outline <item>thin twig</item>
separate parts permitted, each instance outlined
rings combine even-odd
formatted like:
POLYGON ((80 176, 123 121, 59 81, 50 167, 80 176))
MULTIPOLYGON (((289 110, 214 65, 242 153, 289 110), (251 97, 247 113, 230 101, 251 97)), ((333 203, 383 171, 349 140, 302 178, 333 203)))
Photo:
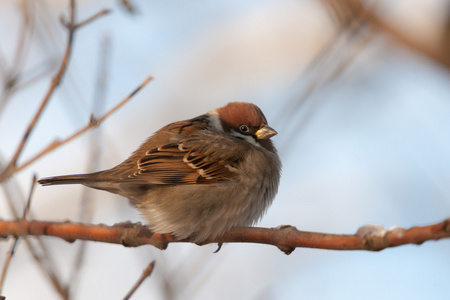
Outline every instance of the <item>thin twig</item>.
MULTIPOLYGON (((41 103, 39 108, 30 123, 26 131, 9 164, 0 175, 0 182, 10 177, 16 171, 16 165, 19 157, 22 152, 29 137, 44 109, 56 88, 59 86, 66 71, 72 48, 72 43, 75 30, 93 20, 93 18, 88 19, 88 20, 77 25, 75 23, 75 0, 71 0, 70 3, 69 22, 63 22, 68 29, 68 37, 66 49, 58 71, 54 76, 47 92, 41 103)), ((62 284, 59 279, 60 277, 57 273, 55 268, 56 264, 52 261, 51 256, 46 246, 40 238, 38 241, 42 255, 38 253, 32 243, 28 238, 23 238, 30 251, 34 260, 50 280, 53 286, 63 299, 68 299, 68 287, 62 284)), ((98 13, 97 17, 103 15, 98 13)), ((21 228, 21 232, 25 229, 21 228)), ((25 209, 25 214, 28 209, 25 209)))
POLYGON ((152 80, 155 79, 151 76, 150 76, 142 82, 137 88, 124 99, 120 102, 103 116, 97 120, 97 126, 107 118, 115 112, 122 106, 127 102, 137 93, 144 87, 152 80))
POLYGON ((130 3, 132 1, 125 0, 121 0, 120 2, 121 6, 125 8, 129 13, 133 14, 137 12, 137 10, 134 4, 130 3))
POLYGON ((15 252, 16 247, 18 243, 19 238, 15 238, 13 244, 12 244, 10 249, 8 252, 4 265, 0 279, 0 296, 2 291, 3 286, 10 263, 15 252))
MULTIPOLYGON (((6 276, 7 272, 8 269, 13 256, 14 256, 15 250, 18 244, 19 239, 20 238, 16 237, 13 244, 8 252, 4 265, 0 279, 0 296, 1 294, 2 288, 5 281, 6 276)), ((23 219, 26 219, 27 214, 28 214, 32 197, 36 183, 37 177, 35 174, 33 177, 31 186, 26 207, 25 208, 23 214, 23 219)))
MULTIPOLYGON (((47 276, 55 290, 56 290, 63 299, 68 299, 68 291, 67 286, 60 282, 60 277, 55 268, 55 265, 53 261, 49 261, 47 257, 38 254, 34 247, 29 238, 24 238, 24 242, 25 242, 33 258, 43 273, 47 276)), ((42 240, 38 238, 38 242, 40 242, 40 246, 44 245, 43 244, 42 240)))
POLYGON ((28 68, 25 72, 21 74, 20 79, 14 87, 13 92, 20 89, 24 88, 47 75, 49 75, 54 68, 56 64, 56 60, 52 58, 45 61, 37 63, 37 64, 28 68))
MULTIPOLYGON (((56 271, 56 265, 51 256, 47 246, 40 237, 37 237, 37 241, 42 254, 38 255, 30 240, 27 238, 25 238, 25 242, 33 256, 37 262, 45 272, 52 282, 54 286, 63 298, 68 298, 68 287, 63 285, 58 278, 56 271)), ((26 206, 23 213, 23 219, 26 219, 28 213, 30 209, 32 197, 36 183, 37 177, 34 173, 33 179, 26 206)))
MULTIPOLYGON (((102 122, 130 100, 133 96, 154 78, 150 76, 143 82, 129 95, 120 102, 114 107, 101 117, 98 119, 91 117, 89 123, 79 130, 70 136, 62 140, 56 140, 46 147, 33 157, 14 169, 14 173, 18 172, 27 167, 34 162, 43 156, 65 144, 71 141, 91 129, 99 126, 102 122)), ((0 182, 2 181, 3 177, 0 176, 0 182)))
POLYGON ((123 299, 125 300, 129 300, 130 298, 141 284, 142 284, 144 280, 152 274, 155 265, 155 261, 152 261, 143 271, 142 275, 136 283, 123 299))
POLYGON ((10 163, 6 169, 6 173, 8 173, 7 171, 15 166, 20 155, 28 139, 38 120, 56 88, 60 83, 65 73, 68 64, 72 49, 72 46, 75 29, 75 0, 71 0, 70 5, 70 16, 69 23, 72 26, 68 26, 69 30, 67 43, 66 50, 61 63, 59 69, 53 78, 45 96, 38 109, 28 126, 26 131, 10 162, 10 163))
POLYGON ((22 69, 26 62, 25 50, 29 50, 29 47, 25 47, 26 41, 31 40, 32 30, 35 28, 29 24, 31 19, 29 9, 29 1, 22 1, 20 5, 23 19, 19 33, 14 57, 12 59, 12 66, 5 70, 3 76, 4 83, 3 85, 4 89, 0 97, 0 114, 13 94, 18 88, 19 79, 20 79, 23 73, 22 69))
POLYGON ((16 73, 19 73, 22 67, 25 62, 24 57, 27 57, 24 53, 27 47, 25 47, 25 43, 27 39, 27 34, 29 33, 31 37, 31 33, 28 29, 30 26, 30 21, 31 17, 30 16, 29 5, 28 1, 22 1, 21 5, 21 9, 23 17, 23 21, 18 41, 17 47, 15 53, 11 70, 16 73))
MULTIPOLYGON (((310 101, 313 94, 320 88, 328 85, 338 78, 362 51, 373 39, 376 35, 377 31, 369 26, 365 26, 365 19, 361 18, 364 11, 358 0, 353 0, 350 8, 348 8, 346 2, 336 2, 328 0, 323 0, 325 6, 329 8, 330 12, 338 16, 340 24, 336 33, 308 66, 305 71, 301 83, 307 82, 299 95, 294 97, 283 109, 279 114, 277 118, 277 122, 286 122, 286 120, 295 120, 286 127, 288 131, 285 138, 279 144, 279 149, 284 153, 289 149, 288 145, 292 140, 293 132, 298 133, 298 128, 302 128, 315 116, 314 112, 318 109, 320 102, 316 101, 310 101), (287 119, 286 116, 292 116, 287 119), (301 112, 302 116, 298 117, 301 112)), ((373 5, 370 9, 374 9, 373 5)))
POLYGON ((70 15, 69 22, 63 21, 63 24, 68 28, 68 37, 66 49, 60 66, 57 72, 51 81, 50 85, 37 111, 28 126, 23 137, 16 150, 10 162, 4 171, 0 176, 0 182, 4 181, 17 171, 16 165, 20 155, 22 152, 28 140, 31 133, 36 125, 38 120, 42 114, 43 111, 57 87, 59 86, 66 71, 72 50, 73 39, 75 31, 83 25, 85 25, 91 22, 96 18, 106 14, 107 10, 102 11, 85 21, 75 24, 75 0, 70 0, 70 15))
MULTIPOLYGON (((93 105, 92 109, 93 115, 101 115, 104 111, 104 105, 106 100, 106 96, 108 73, 108 69, 111 65, 110 56, 111 47, 109 38, 105 36, 102 40, 99 48, 100 52, 100 58, 98 66, 97 77, 93 99, 93 105)), ((87 172, 92 172, 99 168, 99 163, 101 155, 102 144, 97 142, 101 139, 102 130, 97 130, 90 133, 90 151, 88 168, 87 172)), ((94 193, 92 189, 84 189, 81 201, 78 219, 83 222, 91 222, 93 215, 93 205, 95 198, 93 197, 94 193)), ((87 242, 83 241, 79 246, 76 253, 69 281, 72 287, 68 290, 73 290, 73 286, 77 283, 87 250, 87 242)))
POLYGON ((22 219, 26 219, 28 213, 30 209, 32 197, 36 184, 37 179, 37 175, 35 174, 34 173, 32 180, 32 182, 28 198, 27 200, 27 204, 24 210, 22 219))
POLYGON ((74 29, 78 29, 78 28, 83 26, 97 19, 102 16, 110 13, 112 11, 109 9, 104 9, 87 19, 79 23, 75 24, 74 29))
POLYGON ((400 30, 389 22, 384 20, 380 17, 372 10, 366 10, 364 13, 364 17, 366 21, 370 23, 379 30, 383 32, 389 36, 395 41, 407 47, 407 48, 422 54, 440 64, 450 69, 450 59, 447 52, 442 51, 438 45, 431 46, 429 43, 425 43, 419 40, 415 34, 416 33, 405 33, 400 30))
MULTIPOLYGON (((43 246, 45 246, 41 240, 41 237, 37 236, 36 238, 39 243, 41 247, 40 252, 44 253, 43 255, 39 254, 38 251, 31 241, 27 236, 21 236, 31 254, 33 258, 42 271, 50 280, 55 289, 58 293, 64 297, 65 289, 63 285, 59 280, 60 277, 57 273, 56 269, 55 264, 51 259, 47 259, 48 255, 48 250, 43 246)), ((16 219, 20 218, 19 214, 16 208, 14 207, 12 199, 12 195, 9 190, 5 185, 4 191, 9 201, 7 201, 10 207, 12 215, 16 219)), ((24 228, 20 228, 19 231, 24 231, 24 228)))

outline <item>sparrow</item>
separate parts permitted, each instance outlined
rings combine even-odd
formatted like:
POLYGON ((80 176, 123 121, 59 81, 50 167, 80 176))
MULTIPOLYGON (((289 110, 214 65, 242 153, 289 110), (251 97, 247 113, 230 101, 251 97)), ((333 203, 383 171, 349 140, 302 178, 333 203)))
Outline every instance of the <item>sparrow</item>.
POLYGON ((172 123, 160 129, 150 137, 125 161, 113 168, 99 172, 43 178, 38 181, 41 185, 81 184, 95 189, 104 190, 128 198, 132 205, 138 209, 146 224, 153 232, 161 234, 171 234, 180 240, 188 238, 197 243, 214 239, 224 234, 233 227, 242 226, 251 226, 261 218, 272 202, 277 192, 280 179, 281 163, 275 147, 270 138, 278 133, 269 126, 263 113, 256 105, 244 102, 231 102, 225 106, 188 120, 172 123))

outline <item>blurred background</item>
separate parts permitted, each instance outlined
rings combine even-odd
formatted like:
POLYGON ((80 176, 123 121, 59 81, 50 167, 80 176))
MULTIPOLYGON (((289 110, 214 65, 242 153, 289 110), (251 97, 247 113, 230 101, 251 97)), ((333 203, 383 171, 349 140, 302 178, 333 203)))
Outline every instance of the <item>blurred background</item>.
MULTIPOLYGON (((419 1, 245 0, 141 1, 76 1, 76 20, 80 23, 106 7, 112 11, 75 31, 68 70, 42 114, 18 160, 19 166, 57 139, 66 138, 87 124, 91 115, 101 116, 132 91, 149 75, 156 78, 128 103, 96 129, 49 153, 0 184, 0 219, 13 219, 15 210, 22 214, 34 173, 39 177, 85 172, 109 168, 121 162, 156 130, 170 122, 194 117, 232 101, 252 101, 263 110, 271 126, 280 132, 274 139, 284 166, 279 192, 273 204, 258 226, 271 227, 286 224, 305 230, 333 233, 352 233, 367 223, 407 227, 436 223, 450 216, 450 0, 419 1)), ((20 241, 10 265, 2 293, 8 299, 60 299, 62 294, 55 287, 68 287, 70 299, 122 299, 138 279, 142 271, 152 260, 157 260, 154 272, 135 293, 134 299, 448 299, 450 271, 450 240, 428 242, 420 246, 410 245, 377 252, 296 249, 289 257, 271 245, 227 244, 215 255, 216 245, 171 244, 164 252, 150 246, 134 248, 91 242, 70 244, 55 238, 42 238, 40 242, 30 239, 33 250, 45 258, 37 264, 26 242, 20 241)), ((10 162, 32 118, 40 105, 61 62, 67 43, 67 31, 60 21, 61 15, 68 19, 69 1, 10 1, 0 1, 0 172, 10 162)), ((29 218, 53 221, 67 220, 109 224, 130 220, 136 222, 141 220, 137 212, 122 197, 80 186, 35 187, 29 218)), ((13 239, 0 242, 0 264, 2 268, 13 239)))

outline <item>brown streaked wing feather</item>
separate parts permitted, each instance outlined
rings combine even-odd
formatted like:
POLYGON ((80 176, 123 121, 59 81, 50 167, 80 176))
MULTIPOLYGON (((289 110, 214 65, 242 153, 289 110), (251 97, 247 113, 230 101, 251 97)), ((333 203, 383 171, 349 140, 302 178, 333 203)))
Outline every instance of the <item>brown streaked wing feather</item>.
POLYGON ((168 144, 161 147, 147 151, 144 156, 138 162, 138 171, 130 177, 143 180, 149 184, 180 184, 213 183, 234 177, 237 170, 230 166, 226 166, 228 162, 213 159, 206 157, 178 144, 168 144))
POLYGON ((225 179, 234 177, 236 174, 236 168, 232 166, 227 162, 219 160, 212 159, 203 155, 194 152, 190 152, 185 155, 184 160, 187 164, 198 172, 201 178, 198 179, 202 182, 206 180, 207 181, 214 181, 214 182, 225 179))

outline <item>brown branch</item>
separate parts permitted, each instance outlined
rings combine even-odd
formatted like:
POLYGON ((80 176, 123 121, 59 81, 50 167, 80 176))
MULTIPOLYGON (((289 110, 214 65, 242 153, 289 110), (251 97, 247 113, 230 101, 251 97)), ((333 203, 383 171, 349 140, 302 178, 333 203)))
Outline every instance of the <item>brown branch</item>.
MULTIPOLYGON (((382 227, 370 225, 360 228, 356 234, 330 234, 304 231, 300 231, 291 226, 283 226, 276 228, 239 227, 216 239, 205 241, 202 245, 212 243, 256 243, 276 246, 288 255, 296 248, 313 248, 333 250, 362 250, 377 251, 392 247, 409 244, 419 244, 431 240, 437 240, 450 237, 450 218, 442 222, 428 226, 414 227, 407 229, 396 227, 387 230, 382 227)), ((129 247, 135 247, 145 245, 152 245, 160 249, 164 249, 172 242, 190 242, 189 239, 177 240, 169 234, 156 234, 140 223, 121 223, 113 226, 97 225, 69 222, 53 222, 19 220, 15 221, 0 221, 0 238, 23 236, 29 235, 36 236, 44 235, 58 237, 68 242, 73 242, 77 239, 119 244, 129 247)))
POLYGON ((360 0, 338 0, 321 0, 322 3, 329 12, 332 17, 344 28, 352 25, 361 27, 363 25, 369 24, 381 32, 385 33, 392 39, 400 44, 429 58, 449 68, 450 68, 450 61, 447 48, 441 48, 439 44, 431 45, 420 40, 413 34, 402 31, 388 21, 379 16, 377 12, 377 1, 371 5, 367 6, 360 0))
POLYGON ((74 29, 78 29, 78 28, 83 26, 99 18, 100 17, 110 13, 112 11, 109 9, 104 9, 90 17, 85 20, 74 25, 74 29))
MULTIPOLYGON (((108 37, 104 37, 100 43, 100 57, 97 74, 97 76, 93 98, 92 113, 96 116, 103 113, 106 97, 105 93, 107 88, 108 70, 111 64, 110 57, 111 45, 108 37)), ((93 189, 83 189, 83 193, 81 197, 81 201, 79 209, 79 215, 78 219, 81 222, 91 222, 94 212, 94 205, 95 199, 93 189)), ((72 284, 78 282, 85 259, 88 243, 84 241, 78 247, 72 267, 69 281, 71 284, 68 291, 76 290, 72 284)), ((91 133, 90 137, 89 146, 90 150, 88 167, 89 166, 88 172, 92 172, 100 166, 98 166, 101 155, 101 146, 98 145, 98 141, 101 137, 101 130, 96 131, 91 133)))
MULTIPOLYGON (((79 130, 68 137, 62 140, 56 140, 54 141, 34 156, 19 166, 14 169, 14 173, 18 172, 27 167, 31 164, 45 155, 65 144, 80 136, 89 130, 93 128, 97 127, 110 116, 125 104, 130 101, 133 96, 154 78, 150 76, 145 80, 130 94, 120 102, 101 117, 97 119, 92 116, 91 117, 87 125, 86 125, 79 130)), ((0 182, 5 179, 0 174, 0 182)))
POLYGON ((36 185, 37 180, 37 176, 35 173, 32 178, 32 182, 26 205, 23 214, 23 219, 27 219, 26 218, 30 210, 33 193, 36 185))
POLYGON ((63 299, 68 299, 68 290, 67 286, 61 282, 61 276, 58 274, 56 265, 50 256, 48 249, 42 240, 38 236, 38 243, 39 247, 35 247, 28 236, 23 236, 23 240, 25 243, 32 257, 38 266, 41 270, 43 274, 45 274, 50 281, 53 287, 61 297, 63 299), (39 254, 36 248, 40 248, 41 254, 39 254))
POLYGON ((144 270, 141 276, 134 286, 132 288, 127 294, 124 298, 124 300, 127 300, 131 298, 131 297, 137 289, 143 282, 144 280, 152 274, 155 265, 155 261, 152 261, 144 270))
MULTIPOLYGON (((50 253, 46 245, 40 237, 37 238, 38 246, 40 254, 38 252, 31 242, 28 237, 24 237, 24 240, 33 258, 37 263, 50 280, 56 291, 60 294, 63 299, 68 299, 68 287, 61 283, 60 278, 57 273, 56 263, 54 262, 50 253)), ((36 184, 37 177, 35 174, 32 179, 32 183, 27 202, 26 206, 23 213, 23 220, 27 217, 30 209, 32 197, 36 184)))
POLYGON ((88 24, 96 18, 106 14, 109 11, 105 10, 98 13, 84 21, 77 24, 75 22, 75 11, 76 9, 75 0, 70 0, 70 14, 69 21, 62 21, 64 25, 68 30, 68 36, 66 48, 61 64, 57 72, 52 79, 49 87, 38 109, 29 124, 15 152, 8 165, 2 174, 0 174, 0 183, 19 170, 16 166, 18 160, 28 140, 30 135, 35 127, 39 118, 54 92, 61 82, 67 69, 69 59, 71 55, 74 35, 75 31, 83 25, 88 24))
POLYGON ((136 89, 120 102, 101 117, 97 119, 91 116, 89 123, 79 130, 68 137, 62 140, 56 140, 54 141, 34 156, 19 166, 5 169, 4 173, 0 174, 0 183, 8 178, 14 173, 18 172, 27 167, 34 162, 50 152, 69 142, 93 128, 97 127, 110 116, 125 104, 139 91, 154 78, 150 76, 139 85, 136 89))
POLYGON ((71 0, 70 7, 70 17, 69 24, 73 24, 69 28, 68 38, 67 43, 66 49, 60 66, 57 72, 53 78, 45 96, 42 101, 40 106, 28 126, 26 131, 9 164, 6 170, 10 169, 15 166, 20 155, 30 135, 43 111, 55 89, 60 83, 65 73, 71 53, 74 34, 75 10, 75 1, 71 0))
POLYGON ((372 10, 366 10, 364 16, 365 20, 382 32, 386 34, 395 41, 404 46, 427 57, 444 66, 450 69, 450 59, 448 55, 448 49, 441 50, 438 45, 431 45, 420 40, 413 34, 410 34, 403 32, 391 24, 387 21, 380 17, 372 10))
MULTIPOLYGON (((16 237, 13 244, 12 244, 10 249, 8 252, 4 265, 0 279, 0 296, 1 294, 2 288, 6 277, 7 271, 8 269, 18 243, 19 238, 17 237, 16 237)), ((21 218, 26 219, 28 213, 31 205, 31 202, 33 194, 36 184, 37 177, 35 174, 32 179, 32 182, 26 206, 23 212, 23 217, 21 218)))
POLYGON ((13 256, 14 256, 15 250, 17 246, 18 242, 19 239, 17 238, 16 237, 12 245, 11 246, 10 250, 9 250, 5 260, 4 265, 0 278, 0 296, 2 291, 2 290, 4 282, 5 282, 7 271, 8 269, 13 256))
POLYGON ((30 40, 31 35, 32 27, 30 31, 29 29, 34 24, 31 24, 30 7, 30 3, 26 1, 22 1, 21 6, 21 10, 23 17, 23 21, 19 35, 18 41, 12 66, 11 70, 17 74, 10 77, 13 81, 17 81, 13 79, 16 78, 25 63, 24 56, 25 58, 25 50, 29 50, 29 48, 25 46, 27 39, 27 35, 30 35, 27 40, 30 40))
POLYGON ((138 10, 136 8, 134 4, 130 3, 130 1, 126 0, 120 0, 120 3, 122 7, 126 9, 128 13, 133 14, 137 13, 138 10))

